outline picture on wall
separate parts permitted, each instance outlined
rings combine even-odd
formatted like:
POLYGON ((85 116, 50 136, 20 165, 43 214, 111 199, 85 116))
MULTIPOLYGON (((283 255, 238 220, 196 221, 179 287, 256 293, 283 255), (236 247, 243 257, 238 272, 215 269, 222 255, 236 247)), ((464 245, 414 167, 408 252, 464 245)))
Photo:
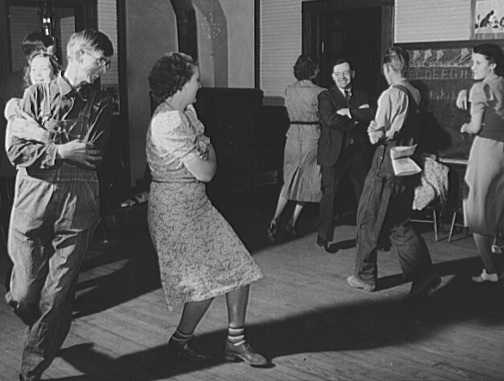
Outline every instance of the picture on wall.
POLYGON ((471 28, 472 32, 472 39, 483 40, 500 39, 504 39, 504 0, 472 0, 472 24, 471 28))

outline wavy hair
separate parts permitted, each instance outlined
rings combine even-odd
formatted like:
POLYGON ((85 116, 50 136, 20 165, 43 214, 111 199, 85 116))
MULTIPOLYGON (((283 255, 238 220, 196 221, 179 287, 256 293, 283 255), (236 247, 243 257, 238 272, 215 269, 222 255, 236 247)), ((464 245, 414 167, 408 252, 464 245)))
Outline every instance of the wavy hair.
POLYGON ((38 51, 45 51, 48 47, 56 45, 55 39, 42 33, 38 32, 32 32, 25 37, 22 43, 22 50, 28 60, 31 55, 38 51))
POLYGON ((42 51, 38 51, 31 55, 29 59, 29 64, 24 69, 24 76, 23 78, 25 87, 32 85, 30 78, 31 64, 34 58, 41 57, 47 57, 51 66, 53 75, 57 76, 61 70, 61 67, 58 61, 57 57, 48 53, 42 51))
POLYGON ((148 77, 151 95, 156 102, 160 103, 173 95, 178 91, 182 89, 185 84, 192 78, 198 66, 198 62, 188 55, 183 53, 175 52, 171 52, 162 56, 154 65, 148 77))
POLYGON ((319 64, 318 59, 307 54, 301 54, 297 59, 295 64, 293 68, 293 72, 296 79, 299 80, 311 79, 315 77, 317 69, 319 68, 319 64))

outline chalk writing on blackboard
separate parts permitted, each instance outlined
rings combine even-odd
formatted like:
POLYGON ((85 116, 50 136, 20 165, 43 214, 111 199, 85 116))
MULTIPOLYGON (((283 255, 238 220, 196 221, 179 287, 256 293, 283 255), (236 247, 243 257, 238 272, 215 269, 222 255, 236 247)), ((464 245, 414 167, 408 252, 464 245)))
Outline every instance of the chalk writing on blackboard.
POLYGON ((472 140, 465 136, 461 135, 459 131, 462 124, 468 121, 468 112, 463 112, 456 108, 455 103, 458 94, 461 89, 469 89, 473 83, 471 67, 471 61, 472 49, 466 48, 455 48, 451 49, 426 49, 408 50, 410 57, 410 68, 408 74, 410 81, 420 89, 424 98, 427 102, 428 119, 426 128, 427 132, 425 139, 429 140, 432 146, 430 150, 445 158, 458 159, 467 159, 472 140))

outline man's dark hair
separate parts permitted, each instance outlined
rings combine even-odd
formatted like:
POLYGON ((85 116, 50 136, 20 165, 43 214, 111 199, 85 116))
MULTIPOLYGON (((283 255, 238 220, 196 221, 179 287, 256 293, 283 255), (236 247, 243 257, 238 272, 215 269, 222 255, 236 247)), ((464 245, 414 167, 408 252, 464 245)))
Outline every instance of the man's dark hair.
POLYGON ((32 32, 25 37, 22 43, 22 48, 25 55, 28 59, 33 53, 40 51, 45 51, 49 47, 55 45, 55 40, 51 37, 39 32, 32 32))
POLYGON ((335 66, 340 65, 346 63, 349 65, 351 71, 353 69, 352 66, 351 62, 348 59, 344 58, 339 58, 335 60, 334 60, 331 71, 332 70, 333 70, 335 66))
POLYGON ((388 65, 395 71, 401 73, 401 75, 406 75, 409 69, 409 56, 408 52, 400 47, 396 46, 392 46, 384 53, 383 63, 388 65))

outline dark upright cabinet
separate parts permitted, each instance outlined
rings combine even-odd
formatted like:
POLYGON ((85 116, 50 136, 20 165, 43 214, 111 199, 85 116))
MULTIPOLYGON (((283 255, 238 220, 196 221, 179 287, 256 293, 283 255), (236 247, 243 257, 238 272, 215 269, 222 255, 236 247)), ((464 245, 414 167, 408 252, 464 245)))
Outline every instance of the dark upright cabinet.
POLYGON ((205 126, 205 134, 210 137, 216 152, 218 164, 218 169, 214 178, 208 185, 209 192, 229 193, 250 189, 255 186, 256 174, 261 170, 258 166, 258 144, 261 140, 260 136, 261 112, 263 96, 263 91, 256 89, 217 88, 200 88, 195 106, 199 118, 205 126))

